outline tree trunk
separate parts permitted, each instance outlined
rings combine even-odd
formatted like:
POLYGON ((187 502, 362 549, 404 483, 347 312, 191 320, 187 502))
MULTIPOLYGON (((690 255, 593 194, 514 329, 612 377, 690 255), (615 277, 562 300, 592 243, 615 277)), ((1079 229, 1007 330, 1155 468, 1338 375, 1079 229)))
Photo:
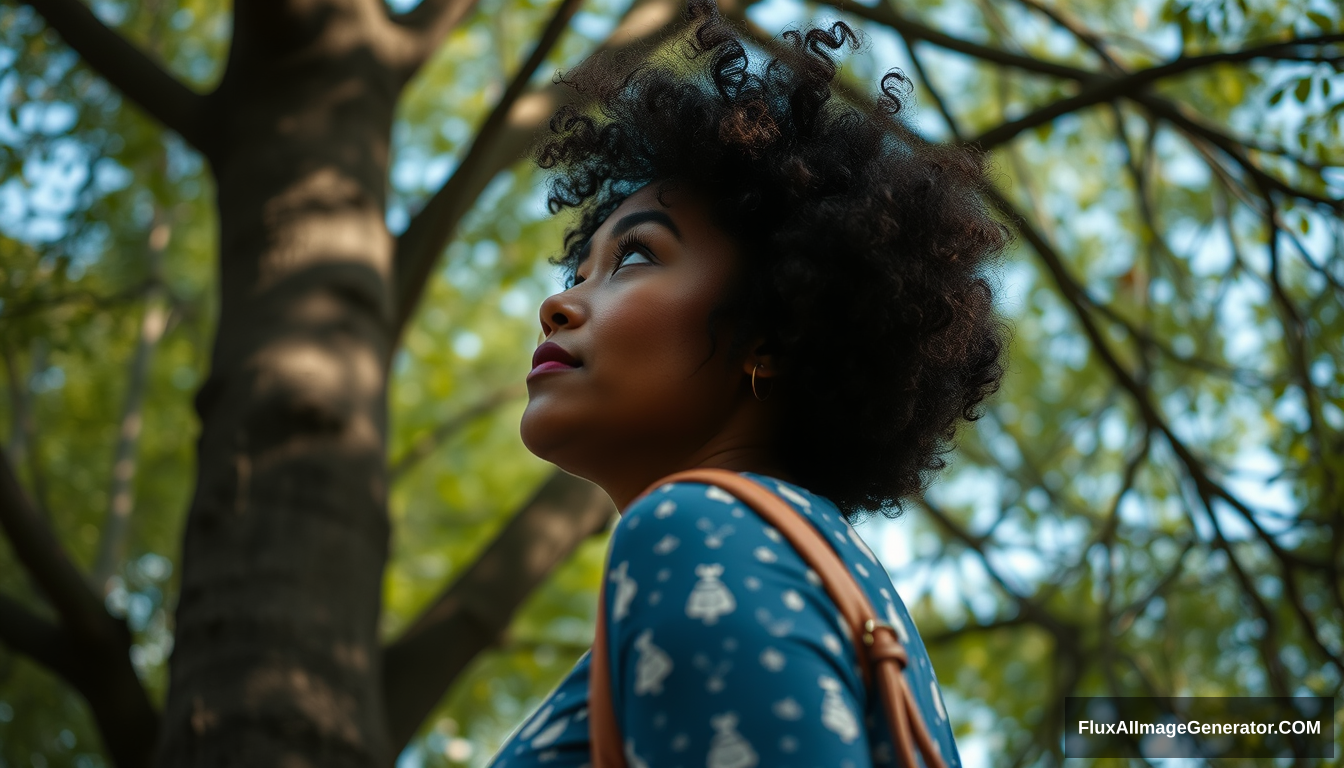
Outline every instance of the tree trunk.
POLYGON ((195 400, 202 427, 198 445, 198 477, 184 536, 182 583, 158 763, 165 766, 386 766, 391 758, 381 695, 377 623, 389 535, 385 467, 387 361, 390 356, 392 239, 383 222, 392 114, 403 78, 378 59, 372 39, 387 19, 367 18, 370 3, 238 1, 228 69, 210 103, 208 155, 217 181, 221 310, 208 379, 195 400))

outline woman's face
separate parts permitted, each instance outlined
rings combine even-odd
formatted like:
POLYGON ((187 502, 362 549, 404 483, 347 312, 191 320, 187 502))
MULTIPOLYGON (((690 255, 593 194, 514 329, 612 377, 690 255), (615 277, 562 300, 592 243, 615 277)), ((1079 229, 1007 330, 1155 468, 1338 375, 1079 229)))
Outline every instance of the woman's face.
POLYGON ((530 400, 521 422, 522 439, 532 453, 609 489, 627 476, 634 484, 651 482, 666 473, 688 466, 742 438, 723 432, 743 403, 746 354, 730 358, 729 327, 721 322, 711 343, 710 313, 725 297, 737 265, 737 249, 726 234, 712 223, 707 207, 686 188, 672 188, 659 195, 659 184, 650 184, 624 201, 595 232, 578 266, 574 286, 543 301, 539 315, 546 342, 539 346, 527 383, 530 400))

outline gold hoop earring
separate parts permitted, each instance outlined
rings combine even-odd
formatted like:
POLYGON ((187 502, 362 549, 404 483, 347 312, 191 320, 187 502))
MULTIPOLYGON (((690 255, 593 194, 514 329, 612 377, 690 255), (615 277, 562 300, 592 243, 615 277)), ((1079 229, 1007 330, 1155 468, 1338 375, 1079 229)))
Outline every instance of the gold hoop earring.
POLYGON ((757 389, 756 376, 757 370, 761 368, 763 364, 758 362, 752 370, 751 383, 752 392, 755 398, 759 401, 763 401, 767 400, 771 393, 769 390, 764 398, 758 393, 757 389))

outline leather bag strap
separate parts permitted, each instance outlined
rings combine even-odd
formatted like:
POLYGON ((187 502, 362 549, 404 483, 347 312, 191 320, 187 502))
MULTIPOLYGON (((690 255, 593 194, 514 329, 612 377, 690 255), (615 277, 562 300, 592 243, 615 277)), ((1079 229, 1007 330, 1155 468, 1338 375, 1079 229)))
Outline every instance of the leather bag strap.
MULTIPOLYGON (((886 710, 898 757, 907 768, 916 768, 915 749, 922 754, 926 768, 945 768, 945 764, 931 736, 903 674, 908 658, 894 628, 879 618, 870 601, 832 547, 816 529, 773 492, 754 481, 730 470, 702 468, 672 474, 651 485, 640 497, 667 483, 692 482, 719 486, 753 509, 765 522, 777 529, 816 573, 844 619, 869 686, 877 685, 886 710)), ((596 635, 590 660, 589 712, 590 748, 593 768, 626 768, 626 762, 612 701, 606 618, 606 578, 601 585, 596 635)))

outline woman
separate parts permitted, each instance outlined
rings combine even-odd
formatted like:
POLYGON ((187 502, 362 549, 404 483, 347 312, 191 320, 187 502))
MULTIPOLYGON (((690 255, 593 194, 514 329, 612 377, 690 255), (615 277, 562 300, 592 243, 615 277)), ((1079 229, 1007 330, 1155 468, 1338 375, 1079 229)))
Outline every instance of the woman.
POLYGON ((538 159, 553 172, 550 207, 579 211, 559 263, 570 276, 568 289, 545 300, 540 313, 545 340, 536 350, 521 432, 530 451, 604 488, 624 513, 614 531, 606 574, 609 659, 584 659, 496 755, 495 768, 588 764, 588 664, 610 664, 612 696, 630 768, 895 765, 879 702, 856 668, 857 656, 820 581, 776 531, 720 488, 681 482, 639 494, 670 473, 696 466, 740 471, 778 494, 828 538, 876 607, 897 629, 911 656, 905 675, 946 763, 960 764, 927 655, 886 573, 846 520, 879 509, 892 514, 940 468, 957 425, 998 385, 1004 336, 983 271, 1005 244, 1005 230, 988 215, 977 191, 984 182, 978 158, 962 150, 928 145, 898 119, 904 77, 889 73, 878 108, 848 103, 832 92, 835 52, 858 41, 847 25, 786 34, 777 57, 758 63, 710 5, 691 4, 691 33, 665 53, 624 72, 610 62, 589 63, 569 78, 588 101, 557 113, 538 159))

